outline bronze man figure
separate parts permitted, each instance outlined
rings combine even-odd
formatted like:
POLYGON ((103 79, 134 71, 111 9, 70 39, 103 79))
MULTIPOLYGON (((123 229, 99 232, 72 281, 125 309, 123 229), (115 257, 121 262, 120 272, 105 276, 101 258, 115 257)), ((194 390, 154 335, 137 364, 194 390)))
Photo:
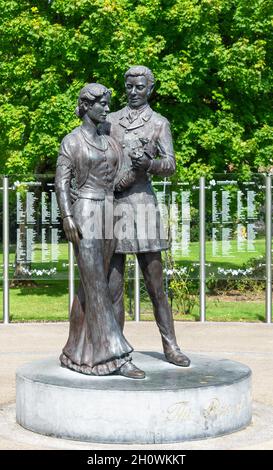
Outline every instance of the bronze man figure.
MULTIPOLYGON (((154 77, 150 69, 143 66, 136 66, 130 68, 125 75, 125 87, 128 99, 128 105, 120 111, 108 114, 107 122, 103 126, 104 132, 113 137, 122 147, 124 153, 123 158, 123 166, 133 169, 134 175, 130 187, 117 194, 118 204, 125 204, 135 216, 135 228, 137 219, 136 212, 139 204, 157 206, 156 197, 151 185, 150 175, 168 176, 174 173, 176 167, 170 127, 168 120, 152 110, 147 102, 154 88, 154 77)), ((188 367, 191 361, 180 350, 176 340, 172 315, 163 286, 163 272, 161 256, 161 251, 168 248, 167 240, 161 237, 158 223, 157 221, 155 237, 141 239, 136 235, 130 239, 126 238, 118 240, 110 268, 109 277, 109 286, 114 305, 117 320, 122 330, 124 326, 124 314, 123 291, 126 253, 136 253, 140 267, 142 271, 146 287, 153 305, 155 318, 161 335, 164 353, 168 361, 178 366, 188 367)))
POLYGON ((119 323, 116 318, 108 285, 108 276, 110 260, 115 248, 115 238, 107 237, 106 228, 103 224, 107 197, 113 200, 114 183, 120 166, 122 153, 118 144, 111 137, 98 134, 98 125, 104 122, 109 111, 110 91, 102 85, 96 83, 85 86, 79 94, 77 113, 83 120, 82 125, 76 128, 63 139, 58 157, 55 184, 56 194, 62 217, 64 230, 68 239, 73 243, 81 280, 78 293, 75 297, 70 316, 70 326, 69 337, 60 358, 62 366, 85 374, 108 375, 113 373, 132 378, 144 378, 145 374, 132 363, 130 355, 132 348, 125 338, 119 323), (72 175, 76 176, 78 192, 76 201, 72 204, 70 194, 70 186, 72 175), (102 234, 96 231, 102 223, 102 234))

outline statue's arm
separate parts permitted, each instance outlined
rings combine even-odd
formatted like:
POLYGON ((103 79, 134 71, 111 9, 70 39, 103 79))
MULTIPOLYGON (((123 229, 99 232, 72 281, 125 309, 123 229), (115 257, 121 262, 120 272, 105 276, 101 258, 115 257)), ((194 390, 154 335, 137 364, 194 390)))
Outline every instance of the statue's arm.
POLYGON ((158 175, 164 177, 172 175, 175 171, 176 168, 176 164, 174 152, 171 132, 169 123, 166 118, 162 122, 158 132, 157 145, 157 151, 159 158, 152 160, 150 165, 147 171, 153 175, 158 175))
POLYGON ((132 168, 128 168, 125 164, 123 150, 120 144, 113 138, 109 138, 109 141, 112 146, 118 157, 118 162, 117 169, 114 182, 114 191, 120 192, 126 189, 131 186, 131 185, 135 180, 135 172, 132 168))
POLYGON ((120 192, 130 187, 135 181, 136 177, 136 173, 132 166, 130 169, 125 163, 124 157, 123 150, 121 146, 113 134, 112 130, 112 126, 111 115, 107 117, 107 121, 99 126, 99 133, 106 135, 111 136, 111 141, 114 146, 117 153, 119 157, 119 162, 117 172, 115 177, 114 186, 116 192, 120 192))
POLYGON ((70 187, 73 171, 73 146, 70 140, 68 135, 63 140, 60 149, 57 161, 56 173, 55 178, 55 188, 56 196, 58 204, 61 214, 62 218, 72 216, 72 207, 70 195, 70 187))
POLYGON ((63 220, 63 226, 67 239, 74 244, 79 244, 82 233, 81 227, 79 227, 73 219, 71 196, 71 181, 74 171, 75 153, 79 151, 77 143, 71 135, 67 135, 62 142, 57 162, 55 181, 55 191, 57 200, 63 220))
POLYGON ((119 192, 123 191, 128 188, 135 182, 137 177, 136 172, 133 168, 128 169, 127 167, 122 167, 115 180, 115 191, 119 192))

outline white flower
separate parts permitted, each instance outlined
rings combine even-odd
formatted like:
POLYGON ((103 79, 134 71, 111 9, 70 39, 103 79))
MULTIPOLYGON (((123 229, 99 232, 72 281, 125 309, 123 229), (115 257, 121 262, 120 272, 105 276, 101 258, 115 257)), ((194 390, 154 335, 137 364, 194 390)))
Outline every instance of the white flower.
POLYGON ((48 275, 48 276, 56 274, 57 270, 56 268, 52 268, 48 270, 44 269, 36 269, 30 270, 27 268, 22 268, 22 273, 27 276, 32 276, 34 275, 39 276, 48 275))

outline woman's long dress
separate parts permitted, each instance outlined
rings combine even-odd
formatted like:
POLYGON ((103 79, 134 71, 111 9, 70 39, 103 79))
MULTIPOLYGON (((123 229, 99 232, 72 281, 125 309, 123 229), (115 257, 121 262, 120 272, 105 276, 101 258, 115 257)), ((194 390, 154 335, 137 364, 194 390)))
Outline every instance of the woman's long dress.
POLYGON ((87 125, 82 125, 67 136, 62 143, 57 165, 56 180, 56 192, 59 205, 63 216, 71 210, 75 224, 80 228, 82 233, 79 245, 74 246, 80 277, 79 291, 75 297, 70 314, 70 327, 68 340, 60 357, 61 365, 85 374, 108 375, 118 370, 123 364, 131 359, 130 353, 133 349, 126 340, 116 319, 110 295, 107 278, 111 258, 114 251, 116 242, 113 236, 113 221, 109 215, 114 199, 113 194, 114 180, 118 170, 120 156, 115 142, 110 138, 104 138, 104 148, 95 147, 90 138, 87 125), (76 173, 79 184, 79 192, 77 201, 68 209, 63 197, 62 191, 69 191, 70 181, 73 172, 76 173))

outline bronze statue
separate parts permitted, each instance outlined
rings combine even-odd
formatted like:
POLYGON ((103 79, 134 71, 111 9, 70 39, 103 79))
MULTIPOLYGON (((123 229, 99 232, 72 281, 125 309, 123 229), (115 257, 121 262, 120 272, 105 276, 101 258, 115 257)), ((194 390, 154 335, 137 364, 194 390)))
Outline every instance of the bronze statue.
POLYGON ((132 378, 144 378, 145 374, 132 363, 130 355, 132 348, 123 335, 120 323, 116 319, 107 279, 110 261, 115 248, 116 239, 107 236, 105 224, 101 228, 102 233, 98 234, 97 229, 101 224, 101 215, 105 213, 106 200, 113 198, 114 184, 122 162, 122 153, 120 147, 111 136, 99 135, 98 126, 104 122, 109 111, 110 91, 102 85, 94 83, 86 86, 82 89, 79 96, 77 112, 83 123, 64 138, 62 142, 57 162, 55 185, 57 199, 63 220, 63 227, 68 240, 73 243, 81 280, 78 293, 75 297, 70 317, 69 337, 60 357, 61 366, 86 374, 108 375, 113 373, 132 378), (76 201, 72 204, 70 193, 72 175, 76 176, 78 193, 76 201))
MULTIPOLYGON (((106 123, 102 125, 102 132, 111 136, 120 144, 123 150, 123 168, 127 169, 124 180, 126 187, 126 178, 129 187, 123 190, 117 182, 117 187, 121 192, 116 193, 118 204, 126 204, 129 212, 134 213, 135 229, 138 229, 136 213, 139 204, 153 206, 157 212, 157 204, 156 197, 151 185, 150 175, 168 176, 174 173, 176 167, 171 132, 168 120, 152 110, 148 104, 148 100, 154 88, 154 77, 150 69, 143 66, 136 66, 130 68, 125 74, 125 87, 128 99, 128 105, 119 111, 109 114, 106 123)), ((160 234, 160 224, 157 216, 155 237, 139 238, 135 232, 132 238, 118 238, 114 256, 111 262, 109 276, 109 285, 117 320, 123 331, 125 314, 124 310, 123 293, 125 262, 127 253, 136 253, 140 267, 142 271, 146 287, 153 304, 155 318, 161 335, 165 356, 168 361, 178 366, 186 367, 190 365, 190 359, 182 353, 176 341, 173 318, 163 286, 163 273, 161 251, 168 249, 168 241, 160 234)))

